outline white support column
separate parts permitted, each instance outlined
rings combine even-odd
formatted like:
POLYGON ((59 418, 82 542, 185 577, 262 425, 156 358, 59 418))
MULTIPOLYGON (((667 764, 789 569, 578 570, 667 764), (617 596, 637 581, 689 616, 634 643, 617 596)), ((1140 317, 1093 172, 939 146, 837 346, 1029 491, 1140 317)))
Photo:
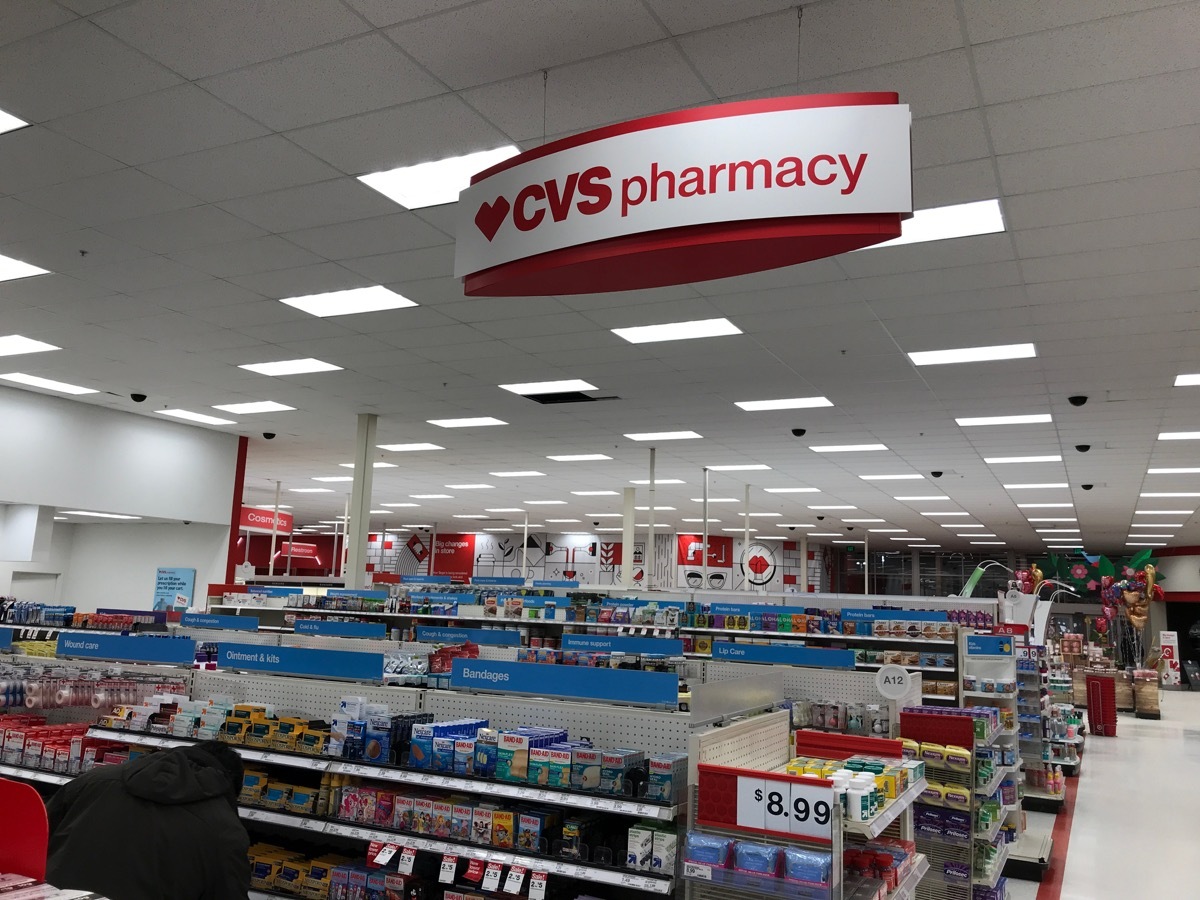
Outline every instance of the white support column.
POLYGON ((347 533, 349 537, 345 576, 347 588, 364 588, 368 585, 366 567, 373 481, 373 462, 378 416, 374 414, 359 414, 354 457, 354 480, 351 493, 348 499, 348 523, 347 533))
POLYGON ((915 597, 921 595, 920 580, 920 551, 917 549, 912 549, 912 575, 911 573, 912 582, 911 595, 915 597))
POLYGON ((521 571, 523 579, 529 580, 528 558, 529 520, 528 510, 524 516, 522 549, 522 567, 521 571))
POLYGON ((809 582, 808 577, 808 538, 807 533, 801 535, 800 543, 801 569, 798 582, 799 591, 802 593, 808 593, 809 582))
POLYGON ((870 581, 869 537, 869 536, 864 530, 864 594, 871 594, 870 581))
POLYGON ((273 577, 275 573, 275 556, 277 544, 279 519, 278 516, 281 492, 281 482, 276 480, 276 485, 274 509, 272 524, 272 531, 268 571, 269 577, 273 577))
MULTIPOLYGON (((744 532, 743 555, 746 551, 750 542, 750 485, 746 483, 744 493, 744 532)), ((749 578, 743 578, 743 590, 748 591, 750 590, 749 578)))
POLYGON ((657 562, 657 551, 655 537, 655 524, 656 478, 655 474, 656 448, 651 447, 649 451, 649 481, 648 536, 647 570, 645 582, 647 589, 653 589, 657 562))
POLYGON ((630 589, 633 585, 634 558, 636 489, 632 487, 625 487, 624 491, 621 584, 624 589, 630 589))
POLYGON ((707 589, 708 581, 709 533, 709 471, 706 466, 703 470, 704 481, 703 486, 703 507, 702 516, 704 520, 703 527, 702 570, 702 586, 707 589))

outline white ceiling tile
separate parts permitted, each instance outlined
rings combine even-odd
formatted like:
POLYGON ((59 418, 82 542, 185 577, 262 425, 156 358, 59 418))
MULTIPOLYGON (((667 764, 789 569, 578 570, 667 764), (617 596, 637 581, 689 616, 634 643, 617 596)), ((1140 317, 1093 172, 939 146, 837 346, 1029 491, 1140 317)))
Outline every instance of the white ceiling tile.
POLYGON ((195 198, 136 169, 127 168, 39 188, 18 195, 19 200, 84 225, 98 225, 198 205, 195 198))
POLYGON ((1180 179, 1173 174, 1164 174, 1007 197, 1004 207, 1009 227, 1017 229, 1083 222, 1161 211, 1186 208, 1196 205, 1195 192, 1180 190, 1180 179))
POLYGON ((281 131, 404 103, 441 93, 446 89, 380 34, 370 34, 204 80, 203 88, 277 131, 281 131))
POLYGON ((31 241, 7 245, 4 249, 5 254, 54 272, 74 273, 86 278, 90 270, 111 263, 148 256, 149 251, 91 229, 83 229, 41 237, 31 241))
POLYGON ((67 8, 82 16, 88 16, 117 5, 125 0, 56 0, 59 5, 67 8))
POLYGON ((1023 260, 1021 266, 1026 281, 1031 284, 1045 281, 1070 280, 1083 276, 1093 277, 1112 276, 1149 271, 1159 272, 1170 269, 1186 269, 1195 267, 1200 256, 1200 240, 1184 240, 1158 244, 1145 244, 1140 246, 1100 250, 1023 260))
POLYGON ((294 268, 249 275, 231 277, 231 281, 259 294, 276 299, 360 287, 369 286, 369 280, 354 272, 334 263, 321 263, 294 268))
POLYGON ((55 303, 96 297, 110 293, 109 289, 100 285, 69 276, 56 274, 48 274, 35 277, 0 283, 0 303, 18 303, 27 305, 53 307, 55 303))
POLYGON ((174 285, 133 294, 134 298, 152 302, 166 309, 193 314, 203 309, 261 302, 263 298, 251 291, 221 279, 211 278, 205 280, 174 285))
POLYGON ((743 0, 735 5, 723 0, 697 0, 684 4, 674 0, 646 0, 648 5, 674 35, 679 35, 787 9, 793 9, 797 4, 792 0, 743 0))
POLYGON ((320 263, 323 259, 274 234, 252 239, 237 241, 190 250, 179 251, 169 254, 170 258, 220 278, 298 267, 320 263))
POLYGON ((0 142, 0 194, 15 193, 121 168, 120 163, 41 126, 32 126, 6 134, 0 142))
POLYGON ((1200 237, 1200 207, 1189 208, 1095 221, 1026 229, 1017 232, 1014 237, 1019 255, 1025 258, 1083 252, 1089 250, 1118 248, 1200 237))
POLYGON ((396 211, 396 204, 378 192, 365 186, 355 178, 342 176, 332 180, 243 197, 221 203, 221 208, 269 231, 279 233, 387 215, 396 211))
POLYGON ((240 302, 226 306, 214 306, 201 309, 192 308, 185 311, 191 316, 216 326, 241 330, 248 326, 273 324, 298 321, 305 318, 304 314, 293 308, 273 300, 256 300, 258 301, 240 302))
POLYGON ((348 4, 363 15, 376 27, 384 27, 399 22, 439 13, 460 6, 470 5, 475 0, 406 0, 402 3, 398 3, 393 0, 345 0, 348 4))
POLYGON ((142 167, 145 172, 208 202, 215 202, 330 179, 339 174, 280 135, 264 137, 151 163, 142 167))
POLYGON ((73 20, 74 16, 60 6, 52 3, 34 2, 27 0, 6 0, 0 7, 0 45, 14 42, 73 20))
POLYGON ((137 165, 202 149, 214 147, 268 134, 269 130, 192 84, 184 84, 99 107, 50 121, 48 127, 80 143, 129 165, 137 165))
POLYGON ((207 205, 191 207, 144 217, 106 224, 100 229, 105 233, 145 248, 156 253, 163 253, 258 237, 264 234, 263 230, 216 207, 207 205))
POLYGON ((206 279, 204 273, 164 257, 151 256, 130 261, 103 266, 87 272, 87 280, 124 293, 132 293, 206 279))
POLYGON ((38 123, 179 83, 181 78, 119 41, 91 22, 80 20, 0 48, 0 96, 5 110, 28 121, 38 123))
MULTIPOLYGON (((391 215, 290 232, 284 235, 287 239, 328 259, 339 260, 363 257, 452 243, 452 239, 412 213, 404 212, 391 215)), ((412 280, 391 278, 383 280, 412 280)))
POLYGON ((453 269, 454 247, 451 243, 439 246, 353 259, 342 260, 342 265, 378 283, 402 282, 442 276, 451 276, 453 269))
POLYGON ((939 116, 920 119, 913 122, 912 133, 912 164, 914 169, 946 165, 971 160, 991 158, 983 119, 978 110, 967 110, 939 116))
POLYGON ((85 300, 56 304, 54 309, 79 321, 90 324, 113 322, 134 318, 162 314, 164 308, 149 300, 130 297, 122 294, 115 294, 107 296, 91 298, 85 300))
POLYGON ((1064 26, 1172 4, 1178 0, 1058 0, 1054 3, 1045 3, 1040 0, 1011 0, 1005 3, 994 3, 989 0, 963 0, 962 7, 971 41, 979 43, 1059 28, 1064 26))
POLYGON ((253 4, 234 0, 140 0, 97 16, 95 20, 102 28, 191 80, 303 50, 366 31, 370 27, 345 6, 314 0, 257 0, 253 4))

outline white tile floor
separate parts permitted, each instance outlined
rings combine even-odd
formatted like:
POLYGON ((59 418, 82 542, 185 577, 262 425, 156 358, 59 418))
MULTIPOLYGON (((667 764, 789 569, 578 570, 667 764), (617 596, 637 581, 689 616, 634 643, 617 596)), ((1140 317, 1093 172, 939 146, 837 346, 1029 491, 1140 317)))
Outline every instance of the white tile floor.
MULTIPOLYGON (((1196 799, 1200 794, 1200 694, 1185 692, 1163 692, 1161 721, 1136 719, 1132 714, 1120 714, 1117 738, 1089 736, 1079 783, 1061 900, 1131 900, 1200 897, 1200 881, 1194 868, 1196 861, 1196 799)), ((1009 900, 1035 900, 1038 889, 1036 883, 1010 879, 1009 900)), ((1054 817, 1043 814, 1029 814, 1030 829, 1045 832, 1052 830, 1054 817)))

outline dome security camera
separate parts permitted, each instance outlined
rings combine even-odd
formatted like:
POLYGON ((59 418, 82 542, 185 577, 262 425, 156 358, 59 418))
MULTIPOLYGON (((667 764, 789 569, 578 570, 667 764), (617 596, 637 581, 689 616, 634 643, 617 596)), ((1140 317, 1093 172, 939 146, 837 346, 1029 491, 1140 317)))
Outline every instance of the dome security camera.
POLYGON ((944 471, 931 471, 930 474, 932 478, 936 479, 942 477, 944 471))
POLYGON ((147 399, 147 395, 143 393, 131 393, 130 397, 134 402, 139 403, 145 402, 147 399))
POLYGON ((822 515, 819 515, 815 518, 819 521, 823 521, 826 517, 822 515))
POLYGON ((276 437, 276 433, 268 432, 263 432, 262 437, 266 440, 272 440, 276 437))
POLYGON ((794 531, 796 530, 795 526, 789 526, 789 531, 794 531))
POLYGON ((791 428, 791 434, 795 437, 803 437, 806 433, 806 428, 791 428))
POLYGON ((851 532, 854 530, 854 526, 847 526, 846 528, 847 532, 851 532))
POLYGON ((1085 395, 1075 395, 1068 397, 1068 401, 1072 406, 1080 407, 1086 404, 1089 398, 1085 395))
POLYGON ((1087 453, 1091 449, 1091 445, 1087 444, 1082 444, 1078 445, 1074 445, 1076 450, 1081 453, 1087 453))
POLYGON ((1093 484, 1085 484, 1081 485, 1082 490, 1088 491, 1092 490, 1094 486, 1093 484))
POLYGON ((600 524, 600 522, 598 521, 593 521, 593 523, 592 523, 594 527, 598 527, 600 524))

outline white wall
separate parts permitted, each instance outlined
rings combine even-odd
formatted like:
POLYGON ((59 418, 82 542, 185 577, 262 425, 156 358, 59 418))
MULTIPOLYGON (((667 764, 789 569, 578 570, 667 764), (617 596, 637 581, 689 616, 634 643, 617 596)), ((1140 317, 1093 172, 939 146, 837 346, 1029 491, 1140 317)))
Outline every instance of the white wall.
POLYGON ((15 596, 21 599, 35 600, 41 602, 56 602, 61 598, 62 576, 70 566, 75 526, 52 522, 51 538, 48 544, 48 553, 45 557, 32 562, 10 562, 0 561, 0 596, 15 596), (46 579, 58 576, 53 586, 49 585, 46 579), (45 576, 34 581, 33 576, 45 576))
POLYGON ((1158 558, 1157 566, 1165 579, 1162 586, 1169 602, 1171 591, 1187 591, 1191 592, 1200 591, 1200 556, 1166 556, 1158 558))
POLYGON ((237 451, 237 436, 25 391, 0 388, 0 421, 3 425, 3 439, 0 443, 0 501, 129 514, 229 525, 237 451))

